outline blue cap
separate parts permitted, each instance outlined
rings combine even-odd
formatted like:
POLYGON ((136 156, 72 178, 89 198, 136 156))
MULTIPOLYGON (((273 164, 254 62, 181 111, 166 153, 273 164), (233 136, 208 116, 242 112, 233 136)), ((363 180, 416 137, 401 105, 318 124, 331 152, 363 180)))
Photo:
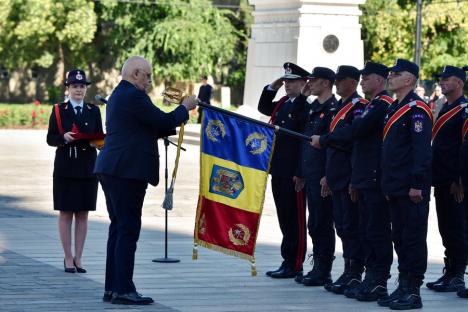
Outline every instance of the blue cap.
POLYGON ((386 79, 388 77, 389 71, 388 67, 382 64, 370 61, 367 61, 363 69, 360 71, 362 75, 376 74, 381 76, 386 79))
POLYGON ((446 65, 441 73, 437 73, 433 74, 433 77, 440 78, 447 78, 453 76, 454 76, 464 81, 466 80, 466 74, 464 70, 465 69, 459 68, 454 66, 446 65))
POLYGON ((419 67, 416 63, 403 59, 397 59, 392 67, 389 67, 389 70, 393 72, 399 72, 406 71, 412 74, 417 78, 419 78, 419 67))
POLYGON ((285 70, 285 73, 282 78, 286 80, 306 79, 309 74, 310 73, 299 66, 295 64, 290 62, 286 62, 283 66, 285 70))
POLYGON ((326 79, 334 83, 336 76, 333 70, 330 69, 325 67, 314 67, 311 73, 308 76, 308 78, 314 79, 312 78, 319 78, 326 79))
POLYGON ((359 81, 360 77, 360 72, 356 67, 347 65, 340 65, 337 70, 336 77, 337 80, 346 78, 350 78, 359 81))
POLYGON ((65 81, 65 86, 68 86, 72 84, 81 84, 88 85, 92 83, 88 81, 87 81, 85 72, 83 70, 79 69, 75 69, 70 71, 69 70, 67 77, 65 81))

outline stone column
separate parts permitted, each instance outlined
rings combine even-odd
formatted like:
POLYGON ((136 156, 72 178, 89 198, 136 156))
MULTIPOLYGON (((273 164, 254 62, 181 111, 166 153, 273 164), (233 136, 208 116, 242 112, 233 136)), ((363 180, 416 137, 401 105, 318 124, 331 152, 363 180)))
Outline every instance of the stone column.
MULTIPOLYGON (((316 66, 322 66, 329 67, 334 70, 340 65, 352 65, 360 68, 363 64, 363 43, 361 39, 361 26, 358 19, 361 14, 358 4, 363 4, 366 0, 249 0, 250 4, 255 6, 251 37, 249 41, 244 98, 243 104, 256 109, 261 91, 264 86, 283 74, 282 64, 287 61, 295 63, 309 71, 316 66)), ((284 91, 280 91, 278 95, 282 95, 284 91)))

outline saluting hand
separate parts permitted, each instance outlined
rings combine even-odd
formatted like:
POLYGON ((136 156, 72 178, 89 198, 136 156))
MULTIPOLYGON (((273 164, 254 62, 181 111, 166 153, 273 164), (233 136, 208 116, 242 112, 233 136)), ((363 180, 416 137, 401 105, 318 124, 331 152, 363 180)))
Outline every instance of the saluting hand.
POLYGON ((64 139, 66 143, 70 143, 76 140, 75 139, 73 136, 73 135, 77 133, 71 132, 66 132, 64 135, 64 139))
POLYGON ((409 193, 410 200, 415 203, 419 203, 421 202, 423 198, 422 194, 422 190, 418 189, 410 188, 409 193))
POLYGON ((185 97, 182 103, 180 104, 182 105, 189 111, 193 109, 197 106, 198 102, 196 96, 192 95, 191 96, 185 97))
POLYGON ((311 95, 312 93, 311 86, 309 82, 307 82, 304 86, 301 91, 301 94, 307 97, 311 95))
POLYGON ((283 78, 280 78, 276 80, 270 84, 270 87, 275 90, 279 90, 283 85, 284 81, 283 78))

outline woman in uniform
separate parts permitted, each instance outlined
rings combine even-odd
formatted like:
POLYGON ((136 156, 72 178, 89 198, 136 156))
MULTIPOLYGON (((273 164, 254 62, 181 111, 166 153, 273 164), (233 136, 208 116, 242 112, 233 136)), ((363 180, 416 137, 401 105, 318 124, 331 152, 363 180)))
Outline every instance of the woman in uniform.
POLYGON ((84 71, 76 69, 69 72, 65 83, 69 98, 66 102, 54 105, 50 118, 47 139, 48 145, 57 147, 54 164, 53 181, 53 194, 54 210, 59 210, 59 232, 64 254, 64 271, 68 273, 87 273, 82 266, 82 254, 87 232, 88 212, 96 210, 98 179, 92 174, 97 154, 95 146, 90 141, 91 137, 103 135, 100 109, 95 105, 83 101, 89 84, 84 71), (72 227, 73 219, 75 220, 74 233, 74 256, 72 252, 72 227))

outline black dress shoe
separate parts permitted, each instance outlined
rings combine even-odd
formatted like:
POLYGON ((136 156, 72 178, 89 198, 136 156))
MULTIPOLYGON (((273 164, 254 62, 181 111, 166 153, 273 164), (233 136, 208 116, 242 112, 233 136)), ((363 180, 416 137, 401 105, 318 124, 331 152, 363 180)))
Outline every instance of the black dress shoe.
POLYGON ((283 279, 290 278, 294 278, 301 272, 297 272, 292 269, 288 267, 284 267, 283 269, 276 272, 274 272, 271 274, 271 278, 283 279))
POLYGON ((102 299, 105 302, 109 302, 111 301, 113 292, 111 291, 105 291, 102 299))
POLYGON ((113 293, 111 301, 112 304, 134 305, 148 305, 153 303, 154 302, 152 298, 148 297, 144 297, 140 294, 136 292, 129 292, 131 293, 121 294, 113 293))
POLYGON ((265 274, 266 274, 266 275, 271 277, 272 273, 274 273, 278 272, 284 268, 284 267, 283 263, 278 269, 274 270, 267 271, 265 274))
POLYGON ((83 268, 77 266, 75 262, 75 260, 73 260, 73 262, 77 272, 80 273, 86 273, 87 271, 83 268))
POLYGON ((65 262, 65 258, 64 260, 64 272, 69 273, 75 273, 76 269, 74 267, 70 268, 67 268, 65 262))

